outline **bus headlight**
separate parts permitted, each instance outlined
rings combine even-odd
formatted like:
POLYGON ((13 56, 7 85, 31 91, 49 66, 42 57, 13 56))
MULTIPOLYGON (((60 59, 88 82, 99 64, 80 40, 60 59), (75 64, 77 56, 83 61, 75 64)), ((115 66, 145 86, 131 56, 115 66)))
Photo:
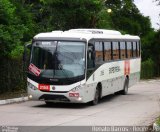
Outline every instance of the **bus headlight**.
POLYGON ((27 86, 32 89, 35 90, 39 89, 38 88, 29 82, 27 82, 27 86))
POLYGON ((28 98, 31 99, 34 97, 32 95, 28 95, 28 98))
POLYGON ((78 85, 80 86, 77 86, 70 91, 75 92, 81 90, 83 86, 82 85, 78 85))

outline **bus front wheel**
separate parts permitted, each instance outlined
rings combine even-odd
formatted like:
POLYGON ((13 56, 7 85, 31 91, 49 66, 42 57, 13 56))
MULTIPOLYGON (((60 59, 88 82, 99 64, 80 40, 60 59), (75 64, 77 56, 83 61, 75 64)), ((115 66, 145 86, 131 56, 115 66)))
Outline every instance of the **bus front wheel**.
POLYGON ((53 102, 45 101, 45 102, 47 106, 51 106, 55 103, 53 102))
POLYGON ((97 105, 99 101, 100 97, 100 90, 98 86, 97 87, 95 93, 95 95, 93 100, 92 103, 91 101, 92 105, 97 105))

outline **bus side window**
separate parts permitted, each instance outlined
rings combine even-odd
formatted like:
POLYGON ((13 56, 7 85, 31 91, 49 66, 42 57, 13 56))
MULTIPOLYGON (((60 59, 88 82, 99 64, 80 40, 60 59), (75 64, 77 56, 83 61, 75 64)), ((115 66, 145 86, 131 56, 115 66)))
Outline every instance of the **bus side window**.
POLYGON ((133 44, 133 57, 137 57, 137 49, 136 42, 131 43, 133 44))
POLYGON ((121 59, 125 59, 126 57, 125 42, 120 42, 120 48, 121 52, 120 53, 120 57, 121 59))
POLYGON ((138 42, 136 42, 137 46, 137 57, 140 57, 140 43, 138 42))
POLYGON ((111 59, 111 42, 104 42, 104 56, 105 60, 104 58, 105 61, 110 61, 111 59))
POLYGON ((127 42, 127 56, 128 58, 132 58, 132 43, 131 42, 127 42))
POLYGON ((103 43, 101 42, 95 42, 95 63, 98 65, 102 63, 103 61, 103 43))
POLYGON ((112 42, 112 46, 113 48, 112 53, 113 51, 112 56, 113 54, 113 60, 118 60, 119 58, 119 47, 118 42, 112 42))

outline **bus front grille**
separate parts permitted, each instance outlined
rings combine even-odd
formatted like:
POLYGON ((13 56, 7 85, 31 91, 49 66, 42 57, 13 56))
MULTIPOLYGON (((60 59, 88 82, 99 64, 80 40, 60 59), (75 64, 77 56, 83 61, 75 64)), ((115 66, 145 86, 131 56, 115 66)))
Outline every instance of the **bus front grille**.
POLYGON ((63 95, 55 95, 45 94, 41 96, 40 96, 39 100, 50 101, 57 101, 70 102, 70 100, 66 97, 63 95))

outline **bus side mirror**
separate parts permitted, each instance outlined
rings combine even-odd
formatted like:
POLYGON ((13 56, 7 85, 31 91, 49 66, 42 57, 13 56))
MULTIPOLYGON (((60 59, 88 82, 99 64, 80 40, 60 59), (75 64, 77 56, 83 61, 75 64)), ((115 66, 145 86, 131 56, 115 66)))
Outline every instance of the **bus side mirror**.
POLYGON ((31 50, 32 45, 30 44, 28 44, 24 46, 23 59, 23 71, 26 72, 27 70, 28 65, 29 67, 29 62, 31 50))
POLYGON ((95 51, 89 50, 87 54, 88 54, 88 59, 93 60, 95 59, 95 51))
POLYGON ((23 58, 23 62, 26 62, 28 57, 28 49, 30 53, 31 49, 31 46, 33 45, 29 44, 26 44, 24 47, 23 58))
POLYGON ((95 51, 92 51, 91 55, 91 59, 94 60, 95 60, 95 51))

